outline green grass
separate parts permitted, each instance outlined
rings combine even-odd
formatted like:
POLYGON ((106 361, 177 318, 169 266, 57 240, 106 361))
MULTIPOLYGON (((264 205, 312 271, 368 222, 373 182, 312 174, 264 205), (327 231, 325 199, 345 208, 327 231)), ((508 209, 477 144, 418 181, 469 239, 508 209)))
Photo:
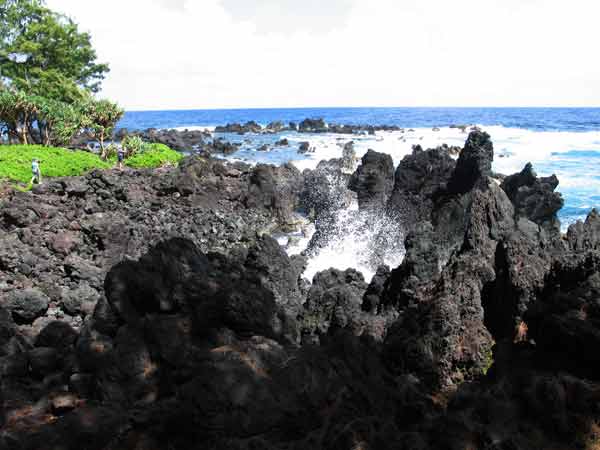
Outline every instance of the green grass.
POLYGON ((144 150, 130 157, 125 160, 125 165, 134 168, 156 168, 167 164, 176 165, 184 156, 178 152, 171 149, 167 146, 163 144, 156 144, 147 144, 144 146, 144 150))
MULTIPOLYGON (((108 169, 116 166, 116 157, 104 162, 98 155, 84 151, 70 150, 62 148, 47 147, 36 145, 0 145, 0 180, 8 180, 20 183, 29 183, 32 177, 31 164, 34 158, 39 160, 43 180, 48 177, 78 176, 94 169, 108 169)), ((181 154, 162 144, 148 144, 143 151, 125 160, 125 165, 134 168, 154 168, 169 164, 176 165, 183 158, 181 154)))
POLYGON ((96 168, 103 169, 112 167, 114 163, 102 161, 97 155, 83 151, 73 151, 62 148, 47 147, 35 145, 0 145, 0 180, 5 179, 18 182, 27 183, 32 179, 31 164, 34 158, 39 159, 42 176, 42 180, 47 177, 77 176, 96 168))

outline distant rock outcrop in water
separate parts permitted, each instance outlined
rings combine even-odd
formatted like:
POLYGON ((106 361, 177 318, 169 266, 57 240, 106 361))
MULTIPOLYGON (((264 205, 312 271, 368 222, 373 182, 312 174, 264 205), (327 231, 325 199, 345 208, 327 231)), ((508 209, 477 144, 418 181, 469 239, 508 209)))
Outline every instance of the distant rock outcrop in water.
MULTIPOLYGON (((231 449, 467 449, 593 448, 597 443, 600 391, 597 348, 600 341, 600 313, 597 303, 600 286, 600 216, 595 210, 561 236, 556 215, 561 201, 554 178, 538 178, 529 166, 500 183, 490 171, 494 148, 488 134, 472 131, 457 161, 447 156, 448 148, 415 149, 394 172, 386 155, 370 153, 352 176, 344 172, 342 159, 322 162, 316 170, 300 173, 292 167, 252 166, 190 156, 179 167, 157 171, 95 172, 83 177, 48 181, 30 193, 11 192, 0 201, 0 448, 15 449, 231 449), (393 217, 406 231, 406 255, 399 267, 381 267, 369 285, 356 269, 322 271, 311 285, 300 278, 307 261, 304 256, 289 257, 267 232, 289 226, 295 211, 302 208, 324 224, 341 205, 349 184, 359 193, 360 207, 393 217)), ((327 226, 317 226, 326 241, 327 226)))

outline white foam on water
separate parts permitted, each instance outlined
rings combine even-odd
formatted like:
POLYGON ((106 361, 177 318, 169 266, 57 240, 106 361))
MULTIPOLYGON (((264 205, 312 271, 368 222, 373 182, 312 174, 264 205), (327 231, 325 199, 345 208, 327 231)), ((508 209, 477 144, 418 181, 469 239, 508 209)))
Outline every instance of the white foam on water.
POLYGON ((312 250, 306 269, 302 276, 311 281, 318 272, 332 268, 343 270, 353 268, 361 272, 368 283, 372 279, 379 265, 385 264, 392 268, 397 267, 402 261, 404 256, 403 235, 397 223, 380 213, 374 213, 363 211, 359 211, 356 202, 350 208, 338 210, 334 229, 330 230, 327 243, 321 248, 312 250))
MULTIPOLYGON (((373 136, 335 134, 331 133, 313 134, 291 134, 286 136, 291 143, 308 141, 315 151, 291 160, 301 171, 306 168, 314 169, 321 160, 341 157, 344 142, 352 141, 359 158, 369 149, 390 154, 396 166, 406 155, 411 154, 414 145, 419 145, 424 149, 432 148, 445 144, 462 148, 468 135, 469 128, 464 132, 457 128, 443 127, 436 131, 430 128, 415 128, 410 131, 379 131, 373 136)), ((500 126, 478 126, 491 135, 495 150, 494 169, 497 173, 510 174, 520 171, 527 162, 546 161, 554 155, 574 150, 600 150, 600 131, 576 132, 552 131, 538 131, 500 126)))
POLYGON ((172 129, 179 131, 204 131, 212 133, 215 130, 216 126, 179 126, 172 129))
MULTIPOLYGON (((588 206, 587 196, 600 196, 600 178, 596 167, 584 164, 583 159, 575 166, 564 153, 572 151, 600 151, 600 131, 575 132, 557 131, 538 131, 500 126, 482 126, 477 126, 490 134, 495 150, 493 168, 495 172, 507 175, 521 171, 528 162, 532 163, 539 176, 548 176, 555 172, 560 182, 558 190, 578 198, 570 205, 581 209, 588 206)), ((394 268, 400 264, 404 256, 403 237, 398 235, 398 225, 380 217, 374 217, 357 210, 354 202, 351 207, 338 211, 337 224, 325 246, 320 249, 312 249, 304 276, 311 280, 316 273, 331 267, 339 269, 355 268, 363 273, 367 281, 371 279, 379 263, 383 262, 394 268), (390 238, 381 246, 382 234, 390 238)), ((295 149, 300 143, 307 140, 314 151, 303 155, 291 153, 291 162, 300 170, 317 168, 319 161, 342 157, 344 143, 353 141, 356 154, 360 159, 369 149, 390 154, 396 167, 406 155, 412 154, 413 145, 420 145, 423 149, 434 148, 444 144, 462 148, 469 134, 469 126, 464 132, 458 128, 442 127, 436 130, 429 128, 416 128, 403 131, 379 131, 374 135, 354 135, 327 133, 279 133, 278 138, 286 138, 295 149)), ((285 244, 289 254, 297 254, 305 250, 314 231, 314 227, 288 239, 285 244)), ((585 215, 575 213, 561 219, 563 232, 576 219, 585 219, 585 215)), ((590 200, 590 209, 594 200, 590 200)))

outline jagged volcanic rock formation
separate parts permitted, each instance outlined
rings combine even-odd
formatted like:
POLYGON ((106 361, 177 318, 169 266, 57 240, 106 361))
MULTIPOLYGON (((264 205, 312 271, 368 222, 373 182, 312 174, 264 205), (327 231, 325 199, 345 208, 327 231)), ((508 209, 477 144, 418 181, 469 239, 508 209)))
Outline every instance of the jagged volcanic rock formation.
POLYGON ((31 193, 12 193, 1 200, 0 263, 0 448, 15 449, 360 449, 501 449, 594 448, 600 411, 600 391, 597 348, 600 341, 600 217, 596 211, 561 235, 556 214, 562 203, 555 178, 538 178, 530 167, 501 181, 491 173, 493 147, 489 135, 475 130, 456 161, 443 148, 413 151, 394 172, 383 155, 369 155, 353 176, 343 174, 341 161, 330 161, 302 174, 290 167, 247 166, 194 157, 165 172, 92 173, 85 177, 53 181, 31 193), (369 285, 355 269, 319 272, 310 285, 300 278, 307 260, 302 256, 289 257, 265 231, 290 225, 295 209, 311 210, 317 221, 332 217, 332 194, 352 186, 369 206, 396 219, 406 231, 406 255, 400 267, 381 267, 369 285))

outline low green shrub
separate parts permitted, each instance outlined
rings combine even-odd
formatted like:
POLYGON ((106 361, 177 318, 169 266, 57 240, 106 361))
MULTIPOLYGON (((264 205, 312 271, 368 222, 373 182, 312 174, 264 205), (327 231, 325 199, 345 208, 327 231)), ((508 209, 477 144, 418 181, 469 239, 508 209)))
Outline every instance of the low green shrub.
POLYGON ((169 147, 163 144, 153 143, 155 144, 145 144, 139 152, 130 157, 125 160, 125 165, 134 168, 154 168, 169 165, 177 165, 183 157, 182 154, 169 148, 169 147))

